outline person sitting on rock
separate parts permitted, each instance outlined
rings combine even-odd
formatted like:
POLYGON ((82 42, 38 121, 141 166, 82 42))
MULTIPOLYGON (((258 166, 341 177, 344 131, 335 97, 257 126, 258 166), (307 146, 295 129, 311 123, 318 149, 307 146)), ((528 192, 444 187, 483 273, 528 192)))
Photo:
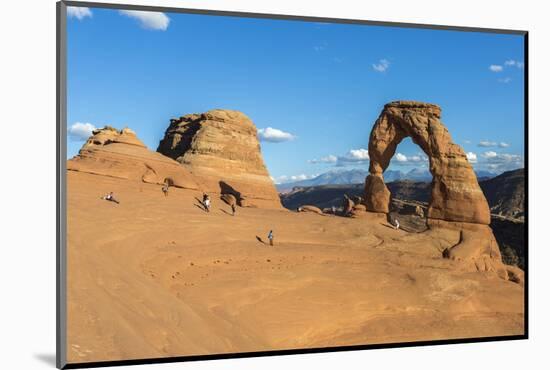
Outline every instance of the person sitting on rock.
POLYGON ((113 192, 111 192, 107 194, 101 198, 108 201, 116 202, 115 203, 119 204, 120 202, 114 198, 113 192))
POLYGON ((270 246, 273 246, 274 244, 274 237, 273 232, 274 231, 270 230, 267 237, 269 240, 270 246))
POLYGON ((168 183, 165 183, 162 188, 162 192, 163 192, 165 196, 168 196, 168 191, 169 187, 168 183))

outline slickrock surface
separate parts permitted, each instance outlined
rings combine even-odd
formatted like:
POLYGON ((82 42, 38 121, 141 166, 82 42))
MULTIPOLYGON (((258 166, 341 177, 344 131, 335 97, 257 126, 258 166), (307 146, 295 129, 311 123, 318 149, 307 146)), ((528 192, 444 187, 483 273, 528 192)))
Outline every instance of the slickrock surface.
POLYGON ((145 183, 160 184, 167 182, 172 186, 189 189, 200 189, 198 185, 189 171, 181 167, 177 162, 158 153, 151 151, 139 140, 134 132, 127 128, 120 131, 110 127, 96 130, 83 146, 77 156, 67 161, 67 169, 71 171, 84 172, 104 176, 141 181, 145 183))
POLYGON ((524 288, 519 284, 499 278, 494 271, 477 271, 457 260, 442 258, 442 251, 458 242, 460 232, 449 229, 419 233, 410 233, 390 228, 383 214, 366 212, 359 218, 342 217, 257 208, 240 208, 234 218, 228 205, 213 196, 210 214, 197 207, 201 191, 174 188, 166 198, 159 190, 159 186, 125 179, 68 171, 68 356, 71 361, 78 362, 272 350, 510 335, 524 334, 524 288), (110 189, 119 197, 120 205, 99 199, 96 194, 102 189, 110 189), (268 246, 267 233, 272 229, 275 236, 275 247, 268 246))
POLYGON ((157 151, 179 162, 199 179, 204 191, 212 193, 228 193, 234 195, 241 206, 282 209, 280 199, 262 158, 256 127, 252 121, 241 112, 228 110, 213 110, 200 114, 189 114, 176 119, 172 119, 158 147, 157 151))

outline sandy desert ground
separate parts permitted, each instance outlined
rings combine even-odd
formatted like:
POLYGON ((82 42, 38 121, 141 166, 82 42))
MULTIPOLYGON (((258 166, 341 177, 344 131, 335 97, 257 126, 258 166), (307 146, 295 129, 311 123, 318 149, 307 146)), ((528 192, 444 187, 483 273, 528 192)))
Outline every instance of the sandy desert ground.
POLYGON ((203 212, 197 200, 203 195, 198 191, 175 189, 165 198, 159 186, 84 173, 68 171, 68 362, 82 362, 240 352, 524 334, 524 287, 499 278, 494 274, 461 270, 455 261, 440 258, 447 236, 428 232, 416 234, 390 228, 383 217, 370 213, 356 219, 267 209, 238 208, 236 217, 230 216, 230 207, 214 197, 211 213, 203 212), (118 205, 99 198, 112 190, 122 203, 118 205), (272 228, 275 234, 275 247, 265 244, 267 232, 272 228))

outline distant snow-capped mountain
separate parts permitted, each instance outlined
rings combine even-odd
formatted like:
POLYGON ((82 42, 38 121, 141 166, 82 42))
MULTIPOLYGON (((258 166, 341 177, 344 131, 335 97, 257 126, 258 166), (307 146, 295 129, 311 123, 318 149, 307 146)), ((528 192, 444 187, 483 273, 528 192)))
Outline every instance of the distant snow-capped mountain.
MULTIPOLYGON (((278 192, 286 192, 291 190, 295 187, 306 187, 322 185, 332 185, 355 184, 364 183, 369 171, 362 169, 351 169, 349 170, 332 170, 310 179, 276 185, 278 192)), ((396 170, 386 170, 384 173, 384 179, 386 183, 399 180, 409 180, 417 182, 428 182, 432 180, 432 174, 426 169, 413 168, 407 172, 396 170)), ((497 175, 487 171, 476 171, 476 175, 480 178, 487 179, 497 175)))

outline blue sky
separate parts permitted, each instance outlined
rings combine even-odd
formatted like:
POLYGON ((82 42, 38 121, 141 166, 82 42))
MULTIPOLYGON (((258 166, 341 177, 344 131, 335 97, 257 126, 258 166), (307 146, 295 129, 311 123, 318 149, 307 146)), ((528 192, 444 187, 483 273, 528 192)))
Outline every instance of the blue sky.
MULTIPOLYGON (((523 166, 524 141, 523 36, 359 25, 351 25, 166 13, 126 12, 111 9, 73 8, 68 10, 68 157, 75 156, 92 127, 112 126, 133 128, 150 149, 155 150, 171 118, 218 108, 240 110, 249 116, 260 130, 262 153, 271 176, 278 182, 307 178, 333 169, 368 168, 368 139, 371 128, 385 103, 395 100, 419 100, 441 105, 443 112, 442 121, 446 124, 455 142, 463 146, 475 168, 498 173, 523 166)), ((419 147, 406 138, 399 146, 389 168, 407 171, 413 168, 426 168, 427 162, 419 147)))

